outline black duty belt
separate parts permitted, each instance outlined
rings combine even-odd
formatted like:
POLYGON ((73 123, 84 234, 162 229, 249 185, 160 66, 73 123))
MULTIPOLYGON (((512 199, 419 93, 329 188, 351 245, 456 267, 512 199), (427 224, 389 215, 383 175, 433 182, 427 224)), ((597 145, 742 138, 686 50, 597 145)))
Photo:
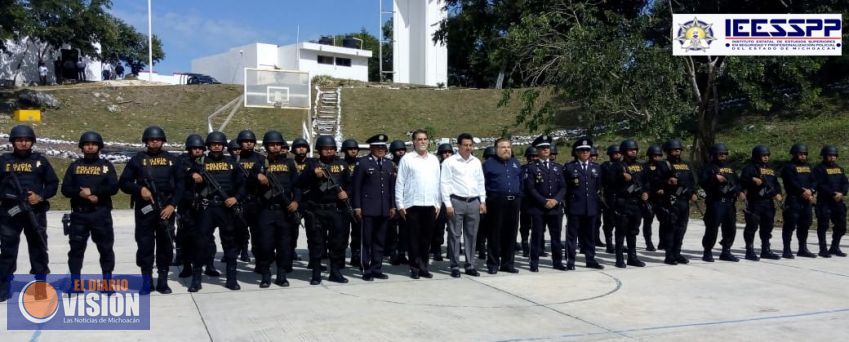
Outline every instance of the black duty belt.
POLYGON ((512 201, 520 198, 520 196, 516 194, 506 193, 491 193, 487 194, 488 199, 489 198, 499 198, 504 199, 508 201, 512 201))
POLYGON ((335 209, 333 210, 338 209, 338 205, 334 203, 327 204, 323 203, 315 203, 311 206, 315 209, 326 210, 335 209))
POLYGON ((73 212, 80 213, 89 213, 97 211, 105 207, 91 206, 79 206, 73 208, 73 212))
POLYGON ((464 202, 472 202, 478 200, 479 200, 479 197, 478 196, 472 197, 463 197, 455 195, 450 195, 450 198, 464 202))

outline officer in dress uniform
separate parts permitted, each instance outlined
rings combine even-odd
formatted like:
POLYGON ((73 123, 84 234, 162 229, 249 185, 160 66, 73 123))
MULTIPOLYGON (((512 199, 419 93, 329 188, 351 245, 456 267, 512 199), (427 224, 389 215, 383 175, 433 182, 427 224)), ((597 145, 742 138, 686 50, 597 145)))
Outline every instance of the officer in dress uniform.
POLYGON ((295 186, 298 174, 293 160, 287 158, 282 152, 282 146, 285 142, 282 134, 276 131, 267 131, 263 137, 263 144, 269 155, 260 167, 260 172, 256 175, 258 183, 259 214, 257 227, 253 233, 254 239, 253 243, 257 266, 257 270, 261 275, 260 288, 266 288, 270 286, 271 280, 270 264, 276 261, 277 269, 275 284, 284 287, 288 287, 287 270, 292 264, 293 246, 291 241, 293 228, 299 224, 298 208, 301 200, 301 190, 295 186))
MULTIPOLYGON (((352 220, 350 220, 350 241, 351 257, 350 262, 351 266, 359 268, 361 265, 361 233, 360 222, 352 220)), ((354 139, 348 139, 344 141, 343 140, 341 149, 343 153, 344 160, 348 168, 351 177, 353 177, 358 159, 359 149, 359 143, 354 139)), ((351 193, 348 195, 353 198, 356 194, 351 193)))
POLYGON ((771 235, 774 225, 775 208, 773 200, 782 201, 781 189, 776 172, 769 163, 770 151, 765 145, 758 145, 753 148, 751 162, 741 170, 741 183, 747 198, 746 223, 744 231, 744 238, 746 245, 746 253, 745 257, 747 260, 758 261, 759 257, 755 254, 753 244, 756 231, 760 228, 761 251, 760 258, 771 259, 781 259, 778 255, 771 251, 770 244, 771 235))
POLYGON ((236 156, 235 161, 240 165, 240 170, 245 178, 245 188, 246 196, 241 205, 247 228, 238 219, 236 223, 237 243, 239 250, 239 259, 244 262, 250 262, 248 249, 251 233, 258 225, 257 221, 259 208, 257 175, 255 172, 260 169, 256 166, 264 163, 265 158, 255 151, 256 144, 257 140, 254 132, 250 130, 242 130, 237 136, 236 140, 240 147, 241 152, 236 156))
POLYGON ((642 218, 641 206, 648 200, 649 187, 645 179, 644 166, 637 161, 637 153, 639 149, 637 142, 629 139, 623 141, 620 145, 620 150, 623 155, 623 160, 612 165, 606 180, 613 192, 613 201, 609 203, 615 210, 614 215, 616 219, 615 228, 615 241, 616 267, 625 268, 626 264, 623 254, 625 248, 624 243, 627 239, 627 265, 643 268, 646 264, 638 259, 636 251, 636 238, 639 233, 640 222, 642 218))
POLYGON ((217 227, 218 229, 224 258, 226 279, 225 287, 231 290, 240 290, 237 278, 236 261, 239 249, 235 221, 242 221, 240 204, 245 198, 244 176, 239 166, 234 159, 225 157, 223 153, 227 139, 225 133, 214 131, 207 135, 205 143, 210 152, 197 163, 192 171, 191 177, 197 185, 197 195, 201 203, 197 228, 198 236, 195 247, 198 252, 194 260, 192 280, 188 292, 196 292, 201 289, 201 267, 207 262, 213 251, 209 250, 209 243, 217 227))
MULTIPOLYGON (((528 198, 527 193, 528 189, 523 187, 523 196, 520 205, 519 235, 520 235, 522 255, 524 257, 529 257, 530 253, 529 240, 530 233, 532 226, 531 216, 528 212, 528 207, 531 200, 528 198)), ((523 180, 527 178, 526 175, 529 165, 536 162, 539 158, 537 148, 530 146, 526 148, 525 153, 524 153, 526 160, 521 169, 523 180)))
POLYGON ((362 280, 369 281, 389 278, 382 271, 382 262, 384 255, 384 250, 387 224, 396 213, 396 207, 394 197, 395 190, 396 170, 390 159, 386 158, 387 144, 388 137, 382 133, 369 138, 366 142, 370 147, 370 154, 358 159, 354 171, 351 185, 354 196, 351 201, 356 218, 361 224, 362 247, 357 249, 361 251, 362 273, 362 280))
POLYGON ((671 139, 663 144, 663 149, 667 156, 667 160, 657 163, 657 169, 650 185, 656 197, 655 208, 660 225, 661 243, 665 248, 665 263, 671 265, 686 264, 690 261, 680 253, 688 222, 690 203, 696 201, 696 195, 695 191, 696 179, 692 168, 686 161, 682 160, 683 144, 679 139, 671 139))
MULTIPOLYGON (((19 125, 12 128, 9 137, 14 152, 4 154, 0 159, 0 175, 3 198, 0 202, 0 302, 7 300, 10 295, 9 285, 15 272, 21 231, 26 236, 31 266, 30 273, 35 275, 37 280, 44 281, 50 272, 47 249, 46 212, 49 208, 47 200, 56 194, 59 182, 54 170, 47 159, 39 153, 31 151, 36 141, 36 136, 31 126, 19 125), (21 210, 20 201, 25 201, 31 206, 36 222, 31 222, 29 214, 21 210)), ((44 286, 35 289, 47 290, 44 286)))
POLYGON ((119 186, 122 191, 132 196, 131 201, 135 210, 135 238, 138 248, 136 256, 136 264, 140 267, 144 282, 142 292, 146 294, 150 290, 154 260, 158 273, 156 291, 165 294, 172 293, 167 283, 168 273, 173 256, 172 233, 175 217, 174 213, 183 193, 184 186, 183 173, 178 162, 174 156, 163 149, 166 138, 164 130, 157 126, 150 126, 143 131, 142 140, 146 146, 146 150, 139 152, 130 159, 119 178, 119 186))
POLYGON ((579 234, 581 236, 582 248, 586 258, 586 264, 587 268, 604 269, 595 259, 595 242, 597 238, 595 224, 599 211, 599 194, 601 183, 601 171, 599 165, 590 161, 592 142, 589 138, 580 138, 571 146, 576 159, 565 166, 566 194, 565 193, 567 221, 566 250, 567 261, 566 270, 575 270, 576 246, 579 234))
MULTIPOLYGON (((447 220, 445 206, 443 202, 437 217, 431 247, 432 259, 435 261, 443 261, 442 252, 442 246, 445 242, 445 238, 448 221, 447 220)), ((444 143, 439 145, 437 149, 437 156, 440 162, 440 167, 442 162, 452 156, 454 152, 452 145, 448 143, 444 143)))
POLYGON ((96 132, 86 132, 81 135, 78 145, 84 156, 71 163, 65 173, 61 189, 63 195, 70 199, 71 210, 69 231, 65 233, 69 236, 70 249, 68 256, 69 271, 74 279, 80 279, 84 255, 89 235, 97 247, 100 257, 101 270, 104 279, 110 279, 115 265, 115 259, 113 247, 114 241, 114 235, 111 212, 112 208, 112 198, 118 191, 118 184, 117 175, 113 164, 107 160, 100 158, 100 151, 103 146, 102 136, 96 132))
POLYGON ((546 134, 536 138, 533 142, 533 146, 537 149, 540 160, 529 165, 524 180, 527 191, 528 211, 531 216, 532 222, 530 272, 538 272, 539 259, 544 238, 544 232, 546 225, 550 233, 550 239, 552 247, 552 260, 554 269, 567 270, 562 263, 563 254, 561 240, 561 232, 563 212, 561 207, 566 191, 562 166, 555 162, 550 161, 550 149, 552 138, 546 134))
POLYGON ((837 165, 838 149, 832 145, 825 145, 821 150, 822 163, 815 168, 813 172, 817 186, 817 201, 816 212, 818 223, 817 232, 820 250, 819 256, 827 258, 833 255, 841 257, 847 256, 839 247, 841 237, 846 233, 846 206, 844 202, 844 198, 849 190, 849 182, 843 168, 837 165), (829 226, 829 221, 833 222, 833 231, 831 247, 827 249, 826 233, 829 226))
POLYGON ((811 166, 807 163, 808 149, 806 145, 797 143, 790 148, 791 161, 781 170, 781 176, 787 196, 783 210, 783 218, 784 224, 782 229, 783 247, 782 258, 794 259, 791 246, 793 231, 796 231, 798 243, 797 256, 802 257, 815 258, 816 256, 807 249, 807 241, 808 231, 812 223, 812 207, 816 200, 816 185, 811 166))
POLYGON ((706 207, 704 221, 706 230, 702 242, 704 250, 703 260, 707 262, 714 262, 712 250, 716 242, 719 227, 721 226, 722 234, 720 260, 735 262, 740 260, 730 252, 736 235, 736 201, 738 197, 743 198, 738 177, 735 171, 728 161, 728 149, 725 144, 717 143, 710 148, 711 161, 702 170, 699 183, 706 193, 705 203, 706 207))
POLYGON ((315 227, 306 232, 314 238, 309 247, 310 261, 314 266, 310 285, 319 285, 321 281, 321 254, 325 250, 324 231, 330 230, 329 242, 327 240, 330 269, 329 281, 347 284, 348 280, 340 273, 345 263, 345 254, 350 213, 346 212, 350 179, 347 167, 343 160, 336 156, 336 143, 332 136, 323 135, 318 137, 315 145, 319 152, 319 158, 310 160, 305 169, 299 176, 297 184, 305 191, 304 201, 307 208, 315 217, 315 227))

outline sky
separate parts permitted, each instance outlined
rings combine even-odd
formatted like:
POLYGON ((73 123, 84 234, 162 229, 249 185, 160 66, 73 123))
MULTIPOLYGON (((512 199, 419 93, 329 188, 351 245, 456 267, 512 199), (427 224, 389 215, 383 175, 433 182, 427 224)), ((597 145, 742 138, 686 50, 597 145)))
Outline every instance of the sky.
MULTIPOLYGON (((316 40, 324 35, 358 32, 363 28, 377 37, 379 25, 379 2, 384 1, 384 11, 391 11, 392 0, 152 0, 153 33, 161 39, 166 56, 164 60, 154 66, 154 71, 165 74, 190 71, 191 59, 223 52, 231 48, 257 42, 285 45, 298 41, 298 26, 300 26, 300 41, 316 40)), ((144 34, 148 31, 147 0, 113 0, 112 14, 128 23, 144 34)))

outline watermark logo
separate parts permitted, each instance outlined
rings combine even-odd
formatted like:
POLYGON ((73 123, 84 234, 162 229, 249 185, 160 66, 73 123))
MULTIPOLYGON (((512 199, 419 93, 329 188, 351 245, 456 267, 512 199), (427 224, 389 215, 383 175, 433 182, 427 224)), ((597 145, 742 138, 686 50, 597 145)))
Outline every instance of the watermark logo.
POLYGON ((759 56, 842 56, 842 15, 838 14, 673 14, 672 39, 678 43, 673 44, 673 54, 680 56, 736 55, 759 56))
POLYGON ((7 311, 7 330, 150 330, 150 303, 148 295, 141 295, 140 290, 143 282, 141 275, 115 275, 105 280, 101 275, 83 275, 79 277, 68 275, 50 275, 45 279, 37 279, 29 275, 16 275, 10 286, 11 296, 7 311))

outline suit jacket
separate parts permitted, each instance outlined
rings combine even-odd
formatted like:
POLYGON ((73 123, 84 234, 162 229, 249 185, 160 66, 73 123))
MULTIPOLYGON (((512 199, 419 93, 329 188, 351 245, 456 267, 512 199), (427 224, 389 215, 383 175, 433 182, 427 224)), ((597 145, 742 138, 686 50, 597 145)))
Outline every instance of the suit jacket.
POLYGON ((583 170, 579 161, 573 161, 566 165, 564 174, 566 185, 566 212, 570 215, 574 215, 595 216, 599 214, 599 193, 601 185, 601 170, 599 165, 588 160, 587 169, 583 170))
POLYGON ((561 165, 555 162, 549 162, 547 168, 543 161, 538 161, 529 165, 525 177, 525 189, 527 189, 528 213, 533 214, 558 215, 562 215, 561 204, 563 202, 566 192, 566 188, 564 183, 563 168, 561 165), (544 206, 547 199, 554 199, 558 201, 558 205, 550 209, 545 209, 544 206))
POLYGON ((396 177, 397 175, 395 166, 390 159, 384 158, 379 166, 378 159, 371 155, 360 157, 355 164, 352 182, 352 207, 355 209, 362 209, 362 216, 388 216, 390 209, 395 208, 395 197, 394 199, 396 177))

